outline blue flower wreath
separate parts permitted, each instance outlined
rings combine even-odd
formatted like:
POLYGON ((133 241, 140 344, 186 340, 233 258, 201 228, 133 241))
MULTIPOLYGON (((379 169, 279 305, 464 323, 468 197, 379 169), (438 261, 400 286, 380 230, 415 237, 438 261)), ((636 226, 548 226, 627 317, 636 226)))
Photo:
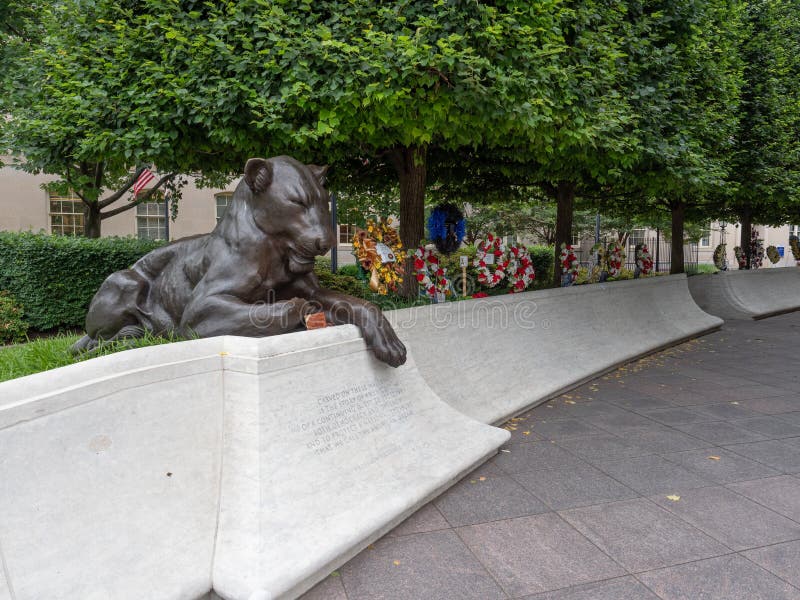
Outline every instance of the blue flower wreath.
POLYGON ((456 251, 460 246, 466 234, 466 224, 462 213, 455 205, 448 203, 435 207, 429 217, 427 223, 429 239, 435 244, 438 250, 444 254, 449 254, 456 251))

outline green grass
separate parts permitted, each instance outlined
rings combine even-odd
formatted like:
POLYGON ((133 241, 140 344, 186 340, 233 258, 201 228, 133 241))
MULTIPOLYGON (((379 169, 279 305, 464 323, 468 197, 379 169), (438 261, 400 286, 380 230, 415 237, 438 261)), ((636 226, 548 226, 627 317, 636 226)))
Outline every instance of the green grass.
POLYGON ((712 264, 697 264, 695 265, 687 265, 685 269, 687 276, 702 274, 712 274, 718 272, 718 269, 712 264))
POLYGON ((39 339, 18 345, 0 348, 0 382, 72 364, 96 357, 134 348, 156 345, 180 340, 176 338, 165 338, 149 336, 133 340, 124 340, 107 344, 95 351, 77 356, 72 356, 69 350, 72 345, 81 336, 60 334, 53 337, 39 339))

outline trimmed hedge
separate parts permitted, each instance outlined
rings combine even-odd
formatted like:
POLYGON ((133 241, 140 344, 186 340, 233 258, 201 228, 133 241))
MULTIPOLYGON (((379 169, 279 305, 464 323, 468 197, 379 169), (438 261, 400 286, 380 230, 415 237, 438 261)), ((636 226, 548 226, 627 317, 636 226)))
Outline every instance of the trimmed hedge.
POLYGON ((0 291, 0 344, 12 343, 19 342, 25 339, 28 328, 28 324, 23 318, 23 311, 16 301, 5 291, 0 291))
POLYGON ((145 254, 166 243, 125 238, 109 238, 89 239, 80 237, 54 236, 45 234, 0 232, 0 290, 8 290, 23 308, 26 321, 35 329, 42 330, 70 327, 83 327, 89 303, 107 276, 116 271, 127 268, 145 254))
POLYGON ((554 255, 554 246, 530 245, 528 249, 535 272, 536 278, 536 283, 535 287, 546 287, 550 285, 552 278, 554 255))

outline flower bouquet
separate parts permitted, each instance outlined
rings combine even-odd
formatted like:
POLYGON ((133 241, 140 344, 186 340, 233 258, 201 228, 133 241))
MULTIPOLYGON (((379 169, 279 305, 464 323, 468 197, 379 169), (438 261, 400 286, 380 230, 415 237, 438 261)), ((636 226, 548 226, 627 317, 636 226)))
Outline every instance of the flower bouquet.
POLYGON ((479 241, 477 245, 477 252, 473 264, 477 271, 477 276, 478 282, 491 288, 496 287, 502 280, 506 278, 510 262, 506 248, 500 237, 496 237, 489 233, 486 240, 479 241))
POLYGON ((532 284, 535 278, 535 272, 531 258, 527 248, 523 245, 518 246, 514 245, 509 247, 509 258, 508 277, 510 285, 510 293, 514 293, 523 291, 532 284))
POLYGON ((727 270, 726 251, 726 244, 720 244, 714 249, 713 259, 715 267, 721 271, 727 270))
POLYGON ((734 253, 740 270, 746 268, 746 257, 744 252, 741 247, 737 246, 734 249, 734 253))
POLYGON ((397 258, 402 256, 402 245, 397 230, 393 227, 391 218, 377 220, 368 219, 366 229, 356 229, 353 241, 353 253, 360 267, 365 273, 369 273, 369 286, 371 290, 385 296, 389 291, 397 292, 403 276, 403 263, 397 258))
POLYGON ((579 261, 571 245, 564 243, 561 244, 560 262, 562 274, 562 287, 571 286, 577 277, 579 266, 579 261))
POLYGON ((610 277, 618 277, 623 267, 625 257, 625 253, 621 245, 617 242, 612 242, 608 247, 606 258, 606 262, 608 267, 608 272, 610 277))
POLYGON ((452 293, 450 282, 446 277, 446 272, 435 253, 430 249, 420 246, 417 250, 410 254, 414 262, 415 277, 422 291, 426 295, 432 300, 437 301, 444 299, 452 293))
POLYGON ((800 266, 800 239, 795 235, 790 235, 789 241, 789 245, 791 249, 794 258, 798 266, 800 266))
POLYGON ((750 251, 751 255, 750 260, 750 265, 751 269, 756 269, 761 267, 763 263, 764 251, 763 241, 758 236, 757 232, 754 228, 751 233, 750 251))
POLYGON ((636 266, 640 275, 649 275, 653 269, 653 261, 646 244, 636 245, 636 266))
POLYGON ((772 264, 777 264, 780 260, 781 257, 778 250, 774 245, 770 245, 766 250, 766 254, 768 258, 772 264))

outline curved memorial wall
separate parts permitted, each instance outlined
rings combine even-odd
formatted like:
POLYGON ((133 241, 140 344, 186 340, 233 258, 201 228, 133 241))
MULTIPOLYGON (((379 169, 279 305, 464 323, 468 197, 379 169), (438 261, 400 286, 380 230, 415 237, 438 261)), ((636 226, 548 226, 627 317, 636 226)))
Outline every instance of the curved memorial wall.
POLYGON ((696 303, 705 311, 725 319, 758 319, 800 309, 800 267, 766 268, 754 270, 736 270, 689 277, 689 288, 696 303))
POLYGON ((43 598, 186 599, 204 597, 211 589, 223 599, 295 598, 494 453, 510 434, 489 426, 635 357, 716 328, 723 322, 702 312, 690 297, 684 275, 534 292, 397 311, 386 314, 410 349, 407 365, 395 370, 374 359, 353 325, 264 338, 218 337, 131 350, 1 384, 0 391, 0 599, 28 600, 43 598))
POLYGON ((428 383, 443 400, 467 415, 486 423, 499 423, 627 361, 720 327, 723 321, 702 311, 689 294, 686 275, 673 275, 491 297, 477 300, 413 308, 390 312, 387 316, 402 339, 414 352, 420 372, 428 383))
POLYGON ((186 599, 202 597, 211 589, 226 600, 296 597, 494 453, 510 434, 467 418, 440 400, 422 380, 411 358, 400 371, 375 361, 353 325, 262 339, 220 337, 133 350, 0 384, 0 576, 0 599, 39 600, 43 598, 186 599))

